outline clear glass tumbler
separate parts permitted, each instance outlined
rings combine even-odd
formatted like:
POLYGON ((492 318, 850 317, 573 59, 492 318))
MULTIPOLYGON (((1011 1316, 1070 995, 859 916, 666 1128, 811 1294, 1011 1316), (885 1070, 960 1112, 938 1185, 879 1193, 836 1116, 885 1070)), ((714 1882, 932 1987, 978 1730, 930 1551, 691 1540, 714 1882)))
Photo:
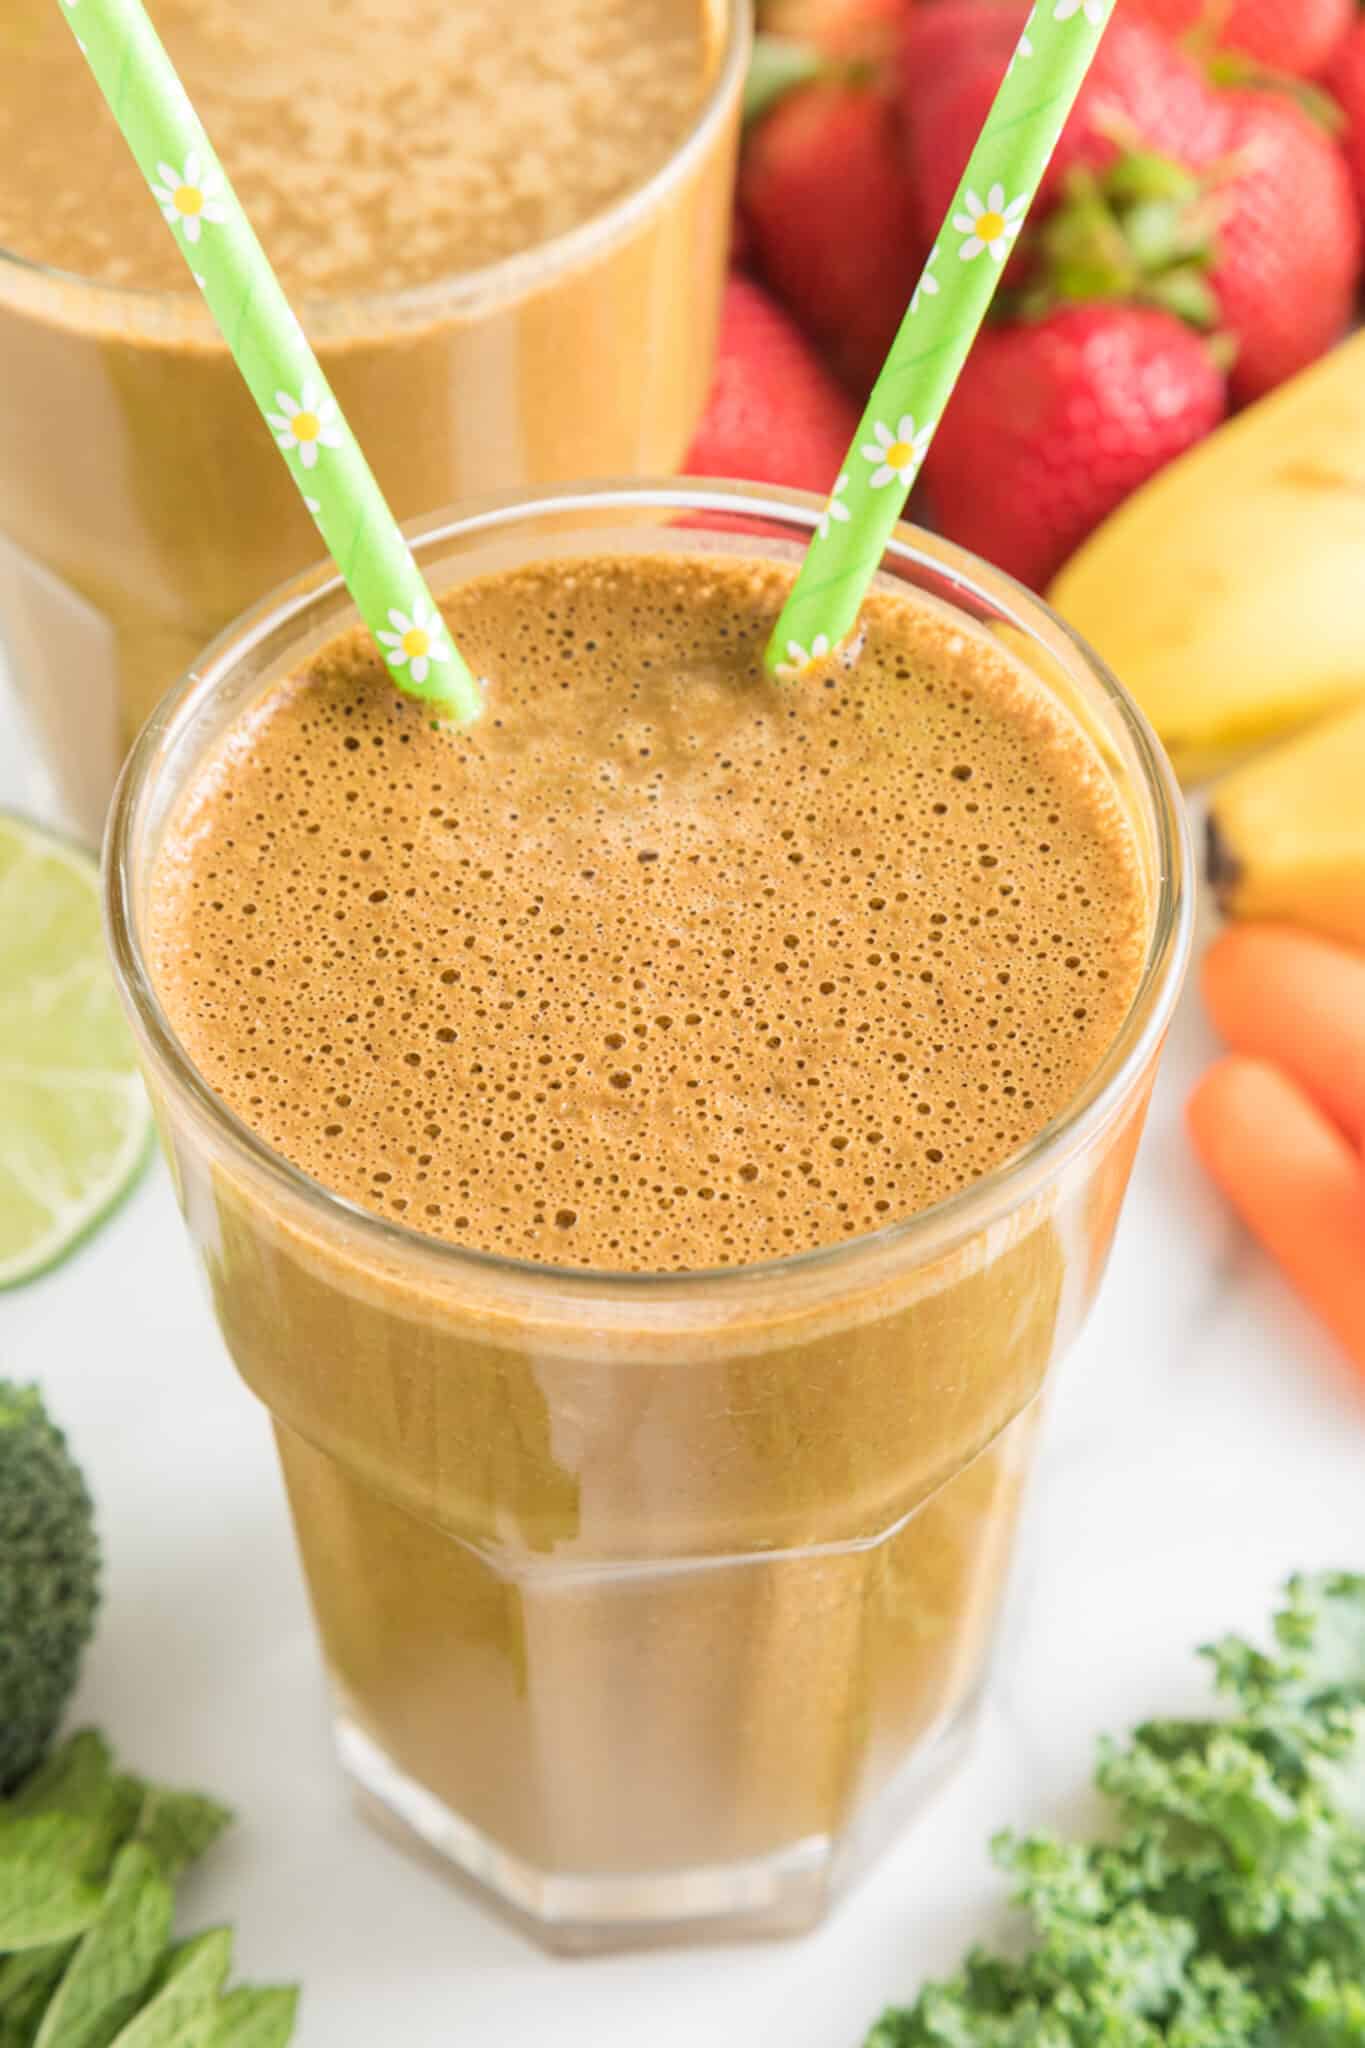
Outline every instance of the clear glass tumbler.
MULTIPOLYGON (((980 1696, 1049 1368, 1074 1338, 1100 1278, 1190 940, 1190 856, 1177 787, 1143 718, 1091 654, 1028 592, 944 542, 902 527, 882 569, 1009 641, 1088 730, 1133 824, 1148 882, 1151 939, 1132 1007, 1098 1073, 1034 1142, 962 1194, 872 1235, 751 1268, 652 1276, 562 1270, 464 1251, 358 1209, 275 1156, 213 1094, 174 1038, 149 975, 143 940, 150 864, 162 826, 206 750, 245 703, 353 616, 331 569, 316 570, 260 604, 219 637, 138 739, 115 800, 106 855, 111 946, 187 1219, 236 1365, 271 1411, 335 1703, 341 1760, 367 1799, 460 1867, 554 1947, 601 1947, 665 1936, 806 1927, 957 1753, 980 1696)), ((599 486, 429 522, 418 550, 437 591, 489 569, 558 553, 679 549, 794 558, 819 514, 813 500, 755 486, 599 486)))
MULTIPOLYGON (((269 587, 316 557, 317 532, 193 283, 175 294, 123 289, 40 268, 0 249, 0 645, 69 823, 97 839, 122 752, 153 705, 211 637, 269 587)), ((665 475, 680 465, 706 399, 729 236, 734 157, 749 38, 749 0, 701 0, 711 84, 691 131, 655 176, 591 222, 526 253, 415 291, 305 302, 297 310, 397 516, 408 519, 460 498, 594 474, 665 475)))

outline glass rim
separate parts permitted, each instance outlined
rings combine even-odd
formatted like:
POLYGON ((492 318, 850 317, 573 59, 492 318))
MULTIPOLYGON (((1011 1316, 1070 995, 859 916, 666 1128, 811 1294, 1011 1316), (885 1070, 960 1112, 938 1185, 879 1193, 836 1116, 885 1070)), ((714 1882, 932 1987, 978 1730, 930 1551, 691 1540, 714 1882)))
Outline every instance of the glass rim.
MULTIPOLYGON (((997 1224, 1058 1175, 1120 1112, 1165 1036, 1190 956, 1194 921, 1194 858, 1190 827, 1173 767, 1145 716, 1097 654, 1034 592, 957 545, 903 521, 896 528, 883 559, 929 570, 955 590, 983 597, 1009 623, 1037 639, 1040 624, 1098 690, 1124 730, 1151 818, 1157 874, 1142 972, 1120 1027, 1094 1072, 1058 1114, 987 1173, 925 1209, 828 1244, 743 1264, 637 1271, 561 1265, 463 1246, 384 1216, 331 1189, 274 1149, 212 1088, 189 1057, 160 1001, 142 948, 132 860, 142 804, 163 741, 233 668, 274 632, 346 596, 342 577, 329 559, 278 586, 226 627, 163 698, 139 734, 119 775, 103 842, 105 936, 120 990, 158 1072, 229 1147, 295 1202, 344 1223, 381 1253, 432 1262, 446 1274, 515 1281, 568 1294, 615 1292, 658 1300, 820 1274, 866 1257, 912 1255, 923 1263, 997 1224)), ((411 522, 404 529, 421 553, 451 540, 496 534, 529 518, 632 508, 779 521, 809 539, 825 504, 809 493, 719 478, 651 483, 614 479, 497 494, 411 522)), ((337 633, 359 619, 348 604, 331 623, 337 633)))
MULTIPOLYGON (((384 320, 412 326, 506 303, 554 272, 571 269, 626 236, 706 150, 744 76, 751 42, 752 0, 718 0, 724 10, 722 42, 716 72, 693 119, 671 154, 643 183, 635 185, 601 211, 556 236, 493 262, 412 286, 348 293, 299 294, 293 299, 302 320, 322 337, 361 338, 384 320)), ((154 329, 168 312, 190 316, 190 325, 219 341, 218 329, 200 294, 189 282, 178 288, 115 284, 33 259, 0 244, 0 304, 7 270, 64 291, 79 290, 102 312, 118 314, 125 323, 140 310, 154 329)))

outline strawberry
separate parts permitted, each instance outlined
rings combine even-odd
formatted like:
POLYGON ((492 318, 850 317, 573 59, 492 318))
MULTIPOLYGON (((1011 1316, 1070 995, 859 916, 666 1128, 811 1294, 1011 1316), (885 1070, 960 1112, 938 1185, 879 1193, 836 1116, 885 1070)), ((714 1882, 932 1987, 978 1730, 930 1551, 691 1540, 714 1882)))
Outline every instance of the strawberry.
POLYGON ((1172 38, 1185 37, 1193 50, 1204 46, 1237 51, 1264 67, 1299 76, 1313 76, 1323 68, 1349 29, 1355 0, 1127 0, 1127 5, 1172 38))
POLYGON ((1290 97, 1248 88, 1223 95, 1228 121, 1226 142, 1229 177, 1216 193, 1216 260, 1210 279, 1225 327, 1238 344, 1230 382, 1237 403, 1254 399, 1319 356, 1344 333, 1351 317, 1361 271, 1362 235, 1347 163, 1339 146, 1290 97))
POLYGON ((741 168, 739 191, 756 267, 807 332, 820 343, 844 381, 860 396, 870 389, 905 312, 925 251, 916 231, 895 103, 873 84, 827 82, 804 86, 780 100, 751 133, 741 168))
POLYGON ((1337 340, 1349 324, 1362 265, 1362 229, 1343 152, 1295 96, 1259 86, 1219 94, 1225 155, 1203 175, 1153 152, 1128 152, 1101 174, 1072 170, 1062 199, 1032 231, 1028 272, 1017 303, 1034 315, 1065 302, 1124 301, 1161 306, 1204 328, 1218 327, 1234 346, 1229 386, 1235 403, 1252 401, 1312 362, 1337 340))
POLYGON ((707 407, 683 466, 683 474, 745 478, 825 492, 832 487, 857 422, 855 408, 803 335, 762 288, 742 275, 729 277, 722 306, 718 356, 707 407))
MULTIPOLYGON (((909 157, 922 234, 932 239, 946 214, 1028 12, 1027 5, 1002 5, 999 0, 940 0, 938 5, 911 8, 902 42, 902 100, 907 124, 909 157)), ((1196 64, 1141 18, 1120 13, 1112 19, 1039 191, 1043 203, 1057 195, 1072 167, 1103 168, 1127 145, 1162 152, 1193 168, 1211 163, 1222 149, 1224 118, 1220 99, 1196 64)))
POLYGON ((904 10, 904 0, 759 0, 757 13, 759 31, 810 44, 830 58, 879 65, 891 54, 896 30, 904 10))
POLYGON ((1354 187, 1358 214, 1365 222, 1365 17, 1358 21, 1337 51, 1324 76, 1324 83, 1339 103, 1346 117, 1344 154, 1354 187))
POLYGON ((1215 427, 1226 412, 1225 383, 1206 344, 1178 318, 1157 308, 1094 303, 1062 308, 1038 320, 989 328, 980 336, 950 401, 925 465, 926 484, 943 531, 1031 585, 1041 588, 1080 542, 1128 493, 1215 427))

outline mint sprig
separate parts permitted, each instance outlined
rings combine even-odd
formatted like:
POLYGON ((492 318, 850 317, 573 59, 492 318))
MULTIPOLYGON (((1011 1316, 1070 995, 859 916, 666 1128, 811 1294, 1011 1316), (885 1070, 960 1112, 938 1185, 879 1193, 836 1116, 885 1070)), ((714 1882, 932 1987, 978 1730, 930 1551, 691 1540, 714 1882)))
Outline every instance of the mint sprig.
POLYGON ((298 1994, 290 1988, 225 1988, 231 1961, 231 1930, 218 1928, 177 1944, 171 1941, 175 1883, 224 1830, 232 1816, 220 1803, 203 1795, 154 1785, 117 1770, 104 1738, 86 1730, 57 1749, 0 1807, 0 2048, 285 2048, 293 2033, 298 1994))
POLYGON ((119 1852, 98 1915, 80 1941, 48 2007, 35 2039, 35 2048, 108 2048, 127 2020, 137 2011, 169 1943, 174 1896, 146 1847, 132 1843, 119 1852))

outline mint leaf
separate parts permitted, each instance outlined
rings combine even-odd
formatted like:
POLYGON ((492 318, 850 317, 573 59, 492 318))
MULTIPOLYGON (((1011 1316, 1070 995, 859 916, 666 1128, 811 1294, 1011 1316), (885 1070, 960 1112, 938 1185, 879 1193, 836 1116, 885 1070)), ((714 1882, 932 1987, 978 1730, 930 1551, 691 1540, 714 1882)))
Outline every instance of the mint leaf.
POLYGON ((0 1952, 40 1948, 81 1934, 95 1922, 103 1903, 103 1891, 85 1876, 95 1834, 94 1822, 58 1814, 39 1814, 0 1824, 0 1952))
POLYGON ((87 1844, 82 1856, 81 1873, 92 1880, 105 1877, 120 1846, 132 1832, 145 1801, 146 1789, 136 1777, 115 1773, 107 1743, 93 1731, 83 1731, 61 1745, 8 1802, 0 1802, 0 1855, 12 1821, 59 1815, 88 1823, 87 1844))
POLYGON ((35 1984, 46 1983, 49 1991, 54 1988, 73 1950, 74 1942, 65 1941, 18 1951, 0 1960, 0 2017, 4 2017, 17 2007, 26 2005, 31 2001, 35 1984))
POLYGON ((60 1812, 73 1815, 92 1814, 101 1811, 113 1770, 109 1745, 97 1732, 86 1730, 75 1735, 59 1746, 0 1809, 0 1814, 17 1817, 43 1812, 60 1812))
POLYGON ((149 1849, 132 1844, 119 1852, 98 1918, 83 1937, 63 1977, 36 2037, 35 2048, 107 2048, 133 2013, 152 1978, 169 1937, 172 1914, 172 1891, 157 1869, 149 1849))
POLYGON ((217 1929, 192 1939, 175 1952, 161 1987, 131 2022, 114 2037, 113 2048, 212 2048, 218 2039, 221 2007, 219 1998, 231 1961, 232 1934, 229 1929, 217 1929))
POLYGON ((233 1819, 230 1809, 205 1795, 148 1785, 132 1838, 149 1849, 164 1877, 173 1882, 208 1849, 233 1819))
POLYGON ((3 2002, 0 2006, 0 2048, 10 2048, 11 2040, 30 2048, 41 2020, 72 1953, 73 1944, 65 1943, 45 1949, 28 1951, 6 1959, 3 2002))
POLYGON ((298 2005, 298 1991, 292 1987, 239 1987, 227 1994, 220 2004, 219 2032, 214 2038, 213 2048, 285 2048, 292 2036, 298 2005))

